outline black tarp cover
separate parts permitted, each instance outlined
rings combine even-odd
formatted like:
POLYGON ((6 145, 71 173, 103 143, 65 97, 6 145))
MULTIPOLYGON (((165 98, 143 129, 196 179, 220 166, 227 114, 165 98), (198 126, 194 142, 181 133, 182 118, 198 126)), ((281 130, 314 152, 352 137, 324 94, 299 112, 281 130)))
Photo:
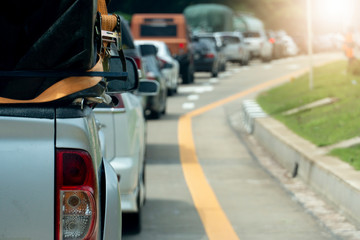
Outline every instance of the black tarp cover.
MULTIPOLYGON (((1 54, 0 59, 0 71, 27 70, 68 70, 85 71, 91 69, 95 64, 97 59, 96 48, 94 42, 94 27, 96 15, 97 0, 7 0, 2 2, 2 6, 8 6, 0 8, 0 50, 1 54)), ((0 97, 22 100, 34 99, 55 83, 62 79, 56 78, 6 78, 0 76, 0 97)))

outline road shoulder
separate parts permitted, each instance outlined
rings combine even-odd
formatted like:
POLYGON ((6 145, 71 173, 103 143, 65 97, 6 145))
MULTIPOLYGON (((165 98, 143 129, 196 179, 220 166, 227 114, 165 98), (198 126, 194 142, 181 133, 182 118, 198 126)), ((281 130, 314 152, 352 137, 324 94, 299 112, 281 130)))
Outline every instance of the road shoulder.
POLYGON ((255 119, 254 131, 251 137, 255 141, 261 144, 267 152, 270 152, 273 157, 280 165, 286 169, 288 175, 293 179, 301 179, 303 183, 308 186, 334 207, 340 214, 336 215, 335 219, 329 219, 325 213, 317 212, 323 204, 315 204, 312 213, 321 217, 324 224, 335 232, 343 237, 351 237, 348 239, 360 239, 360 233, 354 226, 360 226, 360 209, 358 204, 360 200, 360 174, 347 164, 334 157, 322 155, 321 149, 307 141, 299 137, 289 130, 281 122, 269 117, 255 119), (343 213, 353 224, 348 223, 345 219, 341 219, 343 213))

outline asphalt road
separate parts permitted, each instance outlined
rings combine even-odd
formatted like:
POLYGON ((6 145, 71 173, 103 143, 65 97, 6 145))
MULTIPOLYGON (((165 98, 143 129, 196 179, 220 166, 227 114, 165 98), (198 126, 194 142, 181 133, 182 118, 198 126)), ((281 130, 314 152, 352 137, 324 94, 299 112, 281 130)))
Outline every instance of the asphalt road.
MULTIPOLYGON (((134 235, 128 225, 124 230, 124 240, 217 240, 265 240, 339 239, 312 216, 282 187, 280 182, 266 171, 256 159, 256 153, 250 151, 240 132, 235 132, 229 123, 231 116, 239 111, 242 99, 251 99, 260 91, 291 78, 309 65, 305 55, 293 58, 278 60, 264 64, 257 61, 251 62, 250 66, 242 67, 230 64, 227 70, 217 78, 210 78, 210 74, 197 72, 194 84, 180 86, 177 95, 168 98, 167 114, 159 120, 148 120, 148 129, 146 168, 146 182, 147 200, 142 212, 142 232, 134 235), (275 79, 279 81, 264 84, 275 79)), ((339 54, 322 54, 314 56, 314 63, 320 64, 333 59, 339 58, 339 54)))

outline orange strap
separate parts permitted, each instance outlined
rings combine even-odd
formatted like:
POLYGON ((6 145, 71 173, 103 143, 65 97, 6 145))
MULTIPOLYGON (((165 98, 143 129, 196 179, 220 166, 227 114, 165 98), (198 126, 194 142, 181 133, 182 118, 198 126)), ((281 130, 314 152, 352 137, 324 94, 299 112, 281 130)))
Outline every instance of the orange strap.
POLYGON ((108 13, 107 7, 106 5, 106 1, 104 0, 98 0, 97 5, 97 11, 101 13, 103 15, 107 15, 108 13))
POLYGON ((113 15, 108 15, 108 12, 105 0, 98 0, 98 2, 97 11, 101 13, 102 19, 102 29, 108 31, 113 31, 115 28, 117 24, 117 18, 113 15))
MULTIPOLYGON (((70 77, 61 80, 53 85, 47 89, 34 99, 26 100, 18 100, 0 97, 0 104, 6 104, 27 103, 42 103, 54 101, 62 98, 77 92, 93 87, 99 83, 102 79, 102 77, 70 77)), ((88 70, 89 72, 94 71, 103 71, 102 60, 101 58, 97 63, 92 69, 88 70)))
POLYGON ((116 16, 112 15, 102 15, 102 29, 108 31, 113 31, 117 25, 117 20, 116 16))

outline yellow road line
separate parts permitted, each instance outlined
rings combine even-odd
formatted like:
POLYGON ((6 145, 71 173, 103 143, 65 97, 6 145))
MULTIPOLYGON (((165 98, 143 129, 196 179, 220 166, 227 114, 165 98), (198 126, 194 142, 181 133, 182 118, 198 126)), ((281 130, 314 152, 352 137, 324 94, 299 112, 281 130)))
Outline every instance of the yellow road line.
POLYGON ((202 114, 210 110, 223 105, 230 102, 245 96, 256 92, 286 81, 290 80, 292 78, 300 75, 306 72, 308 70, 306 69, 302 69, 300 70, 292 73, 281 77, 276 79, 265 82, 247 90, 243 91, 231 96, 213 103, 205 106, 196 110, 190 112, 185 115, 187 115, 191 116, 189 117, 194 117, 202 114))
POLYGON ((191 118, 187 116, 184 116, 180 118, 178 127, 180 147, 180 157, 185 178, 189 189, 192 196, 195 207, 199 214, 208 237, 211 240, 237 240, 239 239, 222 209, 211 187, 207 181, 204 173, 199 163, 196 155, 192 133, 191 118))
POLYGON ((192 117, 200 115, 210 110, 250 94, 280 83, 288 80, 292 77, 305 72, 305 70, 301 70, 271 81, 269 81, 247 90, 208 105, 183 115, 179 120, 178 127, 178 135, 180 154, 180 159, 185 179, 194 203, 204 227, 209 240, 239 240, 239 239, 230 222, 221 207, 213 190, 208 182, 197 157, 192 131, 192 117))

